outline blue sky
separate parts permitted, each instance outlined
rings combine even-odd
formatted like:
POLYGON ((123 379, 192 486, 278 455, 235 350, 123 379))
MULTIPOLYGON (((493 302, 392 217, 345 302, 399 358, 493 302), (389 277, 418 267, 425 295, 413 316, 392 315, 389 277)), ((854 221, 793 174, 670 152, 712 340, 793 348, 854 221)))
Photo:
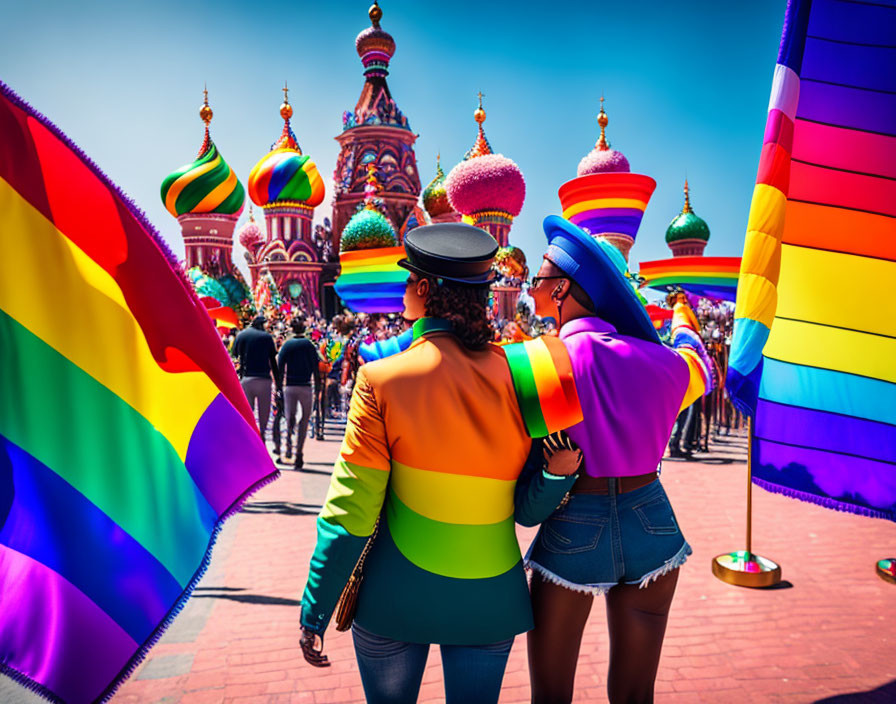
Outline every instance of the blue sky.
MULTIPOLYGON (((434 176, 437 151, 447 172, 474 142, 476 92, 485 93, 486 133, 495 151, 516 160, 527 180, 526 203, 511 232, 511 242, 522 247, 536 268, 543 248, 542 217, 559 211, 558 187, 574 175, 579 159, 592 148, 599 132, 595 118, 601 93, 605 94, 610 145, 626 154, 634 171, 652 176, 658 183, 631 254, 632 263, 669 256, 663 237, 667 224, 681 209, 683 179, 689 177, 694 210, 709 223, 712 234, 707 255, 740 255, 786 0, 597 3, 553 2, 421 2, 382 0, 383 26, 397 41, 389 81, 394 96, 418 137, 416 152, 423 186, 434 176)), ((278 113, 284 79, 289 81, 294 130, 303 148, 316 161, 329 186, 335 164, 342 111, 353 108, 364 80, 353 38, 369 24, 366 0, 347 2, 92 2, 66 3, 37 1, 4 6, 0 35, 0 78, 65 131, 142 208, 179 255, 184 251, 178 225, 162 206, 158 188, 165 175, 194 158, 203 136, 198 111, 206 82, 213 111, 212 137, 244 185, 253 164, 265 154, 283 126, 278 113)), ((330 192, 316 217, 329 215, 330 192)))

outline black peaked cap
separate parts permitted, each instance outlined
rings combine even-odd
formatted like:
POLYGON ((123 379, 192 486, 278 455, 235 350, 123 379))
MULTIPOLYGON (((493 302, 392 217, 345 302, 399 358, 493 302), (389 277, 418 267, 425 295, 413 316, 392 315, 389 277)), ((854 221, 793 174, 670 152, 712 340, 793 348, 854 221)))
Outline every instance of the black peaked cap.
POLYGON ((406 258, 399 261, 398 265, 421 275, 472 285, 491 283, 496 277, 492 264, 498 248, 498 242, 484 229, 461 223, 441 223, 416 228, 406 233, 404 240, 406 258))

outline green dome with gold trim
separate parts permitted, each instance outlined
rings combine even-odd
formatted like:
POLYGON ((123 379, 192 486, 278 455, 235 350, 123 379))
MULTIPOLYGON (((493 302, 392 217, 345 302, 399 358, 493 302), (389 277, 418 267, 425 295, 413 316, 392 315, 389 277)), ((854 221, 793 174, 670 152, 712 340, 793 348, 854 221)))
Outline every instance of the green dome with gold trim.
POLYGON ((686 180, 684 189, 685 197, 685 203, 681 213, 674 218, 666 230, 665 238, 666 244, 689 239, 699 239, 707 242, 710 237, 710 230, 705 221, 695 214, 691 208, 689 198, 689 187, 686 180))
POLYGON ((242 211, 245 199, 245 191, 232 169, 224 160, 210 137, 209 126, 213 113, 208 103, 207 90, 200 111, 200 117, 205 124, 205 135, 196 160, 181 167, 167 176, 161 184, 161 198, 167 210, 175 217, 187 214, 237 215, 242 211))

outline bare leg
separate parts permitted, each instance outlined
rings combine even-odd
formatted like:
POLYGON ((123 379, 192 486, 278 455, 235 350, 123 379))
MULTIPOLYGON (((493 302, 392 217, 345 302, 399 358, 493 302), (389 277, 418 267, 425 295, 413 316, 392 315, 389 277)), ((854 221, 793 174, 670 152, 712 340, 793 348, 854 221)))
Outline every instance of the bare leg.
POLYGON ((642 589, 637 585, 620 584, 607 593, 607 616, 610 639, 610 656, 608 680, 608 695, 610 704, 652 704, 653 692, 668 616, 680 571, 676 569, 642 589))
POLYGON ((583 633, 594 599, 593 595, 574 591, 544 580, 536 571, 532 576, 531 591, 535 628, 527 634, 532 703, 537 704, 567 704, 572 700, 577 662, 583 633))

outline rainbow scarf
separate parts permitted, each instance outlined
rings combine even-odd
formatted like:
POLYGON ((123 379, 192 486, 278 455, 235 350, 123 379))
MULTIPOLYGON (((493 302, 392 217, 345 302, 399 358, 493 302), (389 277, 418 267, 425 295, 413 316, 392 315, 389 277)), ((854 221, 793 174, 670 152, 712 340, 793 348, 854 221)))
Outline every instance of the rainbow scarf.
POLYGON ((336 281, 335 290, 349 308, 356 312, 379 313, 397 312, 403 310, 403 300, 408 274, 407 270, 397 266, 397 262, 405 256, 404 248, 400 246, 342 252, 340 256, 341 274, 336 281))
POLYGON ((503 347, 510 369, 516 394, 527 430, 532 438, 543 437, 558 430, 567 428, 580 422, 583 416, 577 392, 569 354, 563 342, 555 337, 545 335, 525 342, 509 344, 503 347))
POLYGON ((0 671, 52 700, 75 703, 105 701, 140 662, 182 606, 207 566, 213 541, 224 519, 236 511, 247 495, 276 476, 230 362, 210 318, 151 226, 118 189, 57 129, 0 83, 0 226, 6 234, 0 265, 0 366, 3 370, 0 424, 0 671))
POLYGON ((675 287, 680 287, 694 295, 723 300, 734 301, 736 297, 741 258, 737 257, 719 257, 683 256, 640 263, 639 276, 645 281, 642 285, 655 290, 665 291, 675 287))
POLYGON ((732 400, 755 417, 753 451, 754 480, 768 489, 837 509, 896 520, 896 310, 891 286, 896 279, 896 49, 896 9, 880 4, 793 0, 788 4, 745 241, 727 383, 732 400))

